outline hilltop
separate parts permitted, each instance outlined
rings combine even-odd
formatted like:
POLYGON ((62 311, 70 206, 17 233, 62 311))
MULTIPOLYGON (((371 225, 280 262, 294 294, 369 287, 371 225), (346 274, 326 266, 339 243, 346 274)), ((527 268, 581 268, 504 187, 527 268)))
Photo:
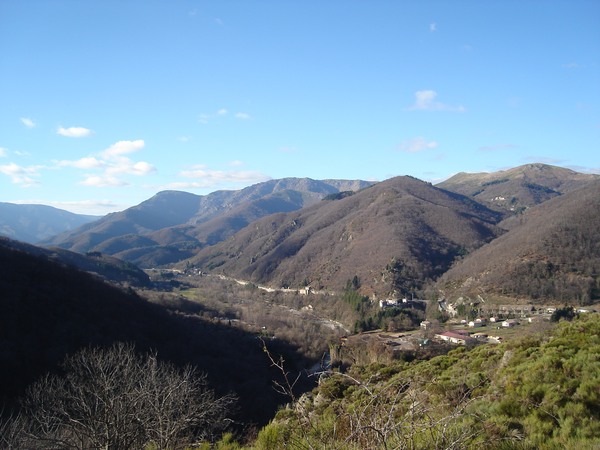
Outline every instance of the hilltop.
POLYGON ((492 208, 502 211, 519 212, 555 197, 579 188, 592 181, 600 179, 600 175, 578 173, 570 169, 544 164, 536 163, 496 172, 488 173, 466 173, 462 172, 438 184, 438 187, 468 196, 492 208))
POLYGON ((524 214, 506 220, 500 224, 510 231, 467 256, 441 277, 436 287, 442 296, 453 298, 463 295, 475 297, 478 293, 487 297, 506 298, 585 305, 600 300, 600 245, 597 238, 600 233, 600 180, 577 190, 572 191, 528 210, 524 214))

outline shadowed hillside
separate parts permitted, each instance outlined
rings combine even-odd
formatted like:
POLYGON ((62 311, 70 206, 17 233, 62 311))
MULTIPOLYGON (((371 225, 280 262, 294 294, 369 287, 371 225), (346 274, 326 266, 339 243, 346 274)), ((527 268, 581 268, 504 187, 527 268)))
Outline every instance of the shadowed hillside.
POLYGON ((542 164, 529 164, 502 171, 487 173, 460 173, 437 185, 439 187, 471 197, 488 206, 504 211, 519 212, 567 192, 577 189, 594 180, 600 179, 600 175, 583 174, 564 168, 542 164))
POLYGON ((5 238, 0 238, 0 247, 9 250, 18 251, 37 256, 41 258, 90 273, 99 277, 109 282, 140 287, 145 287, 149 286, 150 282, 148 275, 136 266, 132 264, 113 257, 96 252, 82 254, 59 248, 45 248, 5 238))
MULTIPOLYGON (((272 388, 271 380, 277 376, 271 369, 260 342, 255 336, 234 328, 203 320, 191 313, 182 314, 148 302, 131 291, 125 291, 108 284, 89 274, 58 263, 44 255, 34 254, 23 248, 1 245, 0 250, 0 351, 0 410, 4 407, 9 410, 16 405, 15 401, 28 385, 47 371, 56 369, 58 364, 66 355, 88 346, 107 347, 117 341, 134 343, 138 351, 157 350, 159 358, 173 362, 178 365, 192 364, 207 373, 211 385, 220 393, 234 392, 239 398, 241 424, 265 422, 272 415, 281 399, 272 388)), ((280 341, 272 344, 274 351, 283 353, 291 361, 300 365, 306 362, 294 349, 280 341)))
POLYGON ((420 288, 424 280, 438 276, 448 268, 456 256, 472 250, 497 236, 500 230, 494 225, 502 216, 463 196, 445 191, 410 177, 398 177, 375 185, 339 200, 326 200, 315 206, 291 213, 273 215, 255 222, 228 240, 202 251, 188 262, 200 268, 275 286, 290 286, 296 288, 308 285, 316 289, 343 290, 348 280, 358 277, 362 292, 383 295, 396 291, 404 295, 420 288))
POLYGON ((512 228, 509 232, 476 251, 461 261, 441 278, 437 286, 449 299, 461 295, 475 295, 483 293, 488 296, 501 296, 539 301, 584 304, 600 300, 600 207, 600 180, 530 209, 520 216, 511 218, 501 224, 507 228, 512 228))

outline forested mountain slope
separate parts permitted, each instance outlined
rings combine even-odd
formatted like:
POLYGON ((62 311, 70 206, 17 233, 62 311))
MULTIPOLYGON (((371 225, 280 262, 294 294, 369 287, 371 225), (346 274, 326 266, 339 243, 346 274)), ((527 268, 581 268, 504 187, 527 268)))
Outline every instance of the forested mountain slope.
POLYGON ((502 223, 510 231, 469 255, 442 276, 436 286, 441 296, 452 299, 462 295, 491 297, 531 300, 538 302, 566 303, 583 305, 600 301, 600 196, 600 180, 584 187, 548 201, 502 223))
POLYGON ((261 283, 299 288, 307 284, 316 289, 342 290, 348 281, 356 278, 360 281, 362 293, 387 295, 395 291, 400 295, 405 295, 419 288, 425 280, 438 276, 448 268, 457 255, 474 249, 497 236, 501 231, 495 224, 502 216, 463 196, 439 189, 412 177, 396 177, 337 200, 326 200, 312 207, 286 214, 278 214, 256 221, 228 240, 201 251, 185 264, 261 283))

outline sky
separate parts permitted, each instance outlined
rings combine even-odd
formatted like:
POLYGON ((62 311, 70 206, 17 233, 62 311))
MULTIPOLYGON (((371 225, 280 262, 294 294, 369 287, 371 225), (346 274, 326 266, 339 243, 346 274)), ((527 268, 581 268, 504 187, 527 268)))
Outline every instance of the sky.
POLYGON ((600 2, 595 0, 388 1, 184 0, 0 0, 0 202, 45 204, 80 214, 102 215, 134 206, 163 190, 179 190, 204 195, 219 189, 238 189, 270 179, 294 177, 382 180, 401 175, 410 175, 435 184, 459 172, 492 172, 535 162, 551 164, 586 173, 600 173, 600 2))

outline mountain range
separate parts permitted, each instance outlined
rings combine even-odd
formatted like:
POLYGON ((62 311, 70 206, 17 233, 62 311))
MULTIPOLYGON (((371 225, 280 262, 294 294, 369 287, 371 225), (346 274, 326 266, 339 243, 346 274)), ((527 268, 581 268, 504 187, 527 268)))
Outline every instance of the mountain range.
POLYGON ((326 196, 361 189, 373 183, 359 180, 314 180, 306 178, 286 178, 261 183, 236 191, 217 191, 205 196, 176 191, 164 191, 138 205, 121 212, 110 214, 97 221, 85 225, 77 229, 60 234, 43 242, 44 245, 54 245, 80 252, 97 251, 110 254, 145 267, 150 267, 176 262, 192 256, 200 248, 220 242, 257 219, 276 212, 293 211, 316 203, 326 196))
POLYGON ((0 202, 0 236, 5 236, 14 239, 34 244, 42 241, 63 232, 70 230, 74 230, 86 223, 97 220, 99 217, 95 216, 75 214, 67 211, 44 205, 3 203, 0 202))
POLYGON ((220 191, 204 196, 174 191, 160 192, 145 202, 121 212, 114 213, 43 241, 45 245, 60 247, 76 252, 113 256, 146 268, 168 265, 213 272, 275 287, 310 288, 340 291, 351 281, 364 294, 378 297, 407 295, 433 289, 453 295, 479 290, 512 297, 545 299, 549 301, 589 302, 599 297, 596 259, 599 252, 593 245, 594 224, 599 213, 595 202, 599 176, 543 164, 529 164, 500 172, 473 174, 461 173, 435 186, 411 177, 397 177, 377 183, 357 180, 313 180, 306 178, 288 178, 260 183, 238 191, 220 191), (561 250, 561 261, 553 261, 551 251, 570 247, 565 243, 571 238, 571 246, 585 246, 585 257, 568 269, 568 259, 581 255, 561 250), (521 250, 528 248, 527 265, 507 264, 521 250), (577 297, 567 292, 586 291, 577 297))

